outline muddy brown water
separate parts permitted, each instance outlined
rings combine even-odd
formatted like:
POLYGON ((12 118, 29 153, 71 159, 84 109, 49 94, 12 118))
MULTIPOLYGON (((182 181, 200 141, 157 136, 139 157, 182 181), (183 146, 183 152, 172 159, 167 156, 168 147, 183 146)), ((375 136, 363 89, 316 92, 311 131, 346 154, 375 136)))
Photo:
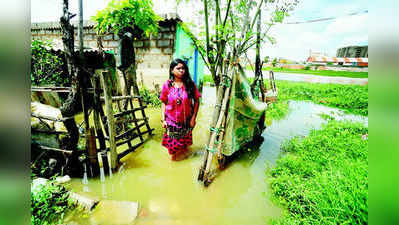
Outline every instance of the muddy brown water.
MULTIPOLYGON (((72 190, 90 197, 101 199, 139 202, 139 214, 134 223, 138 225, 171 224, 193 225, 197 224, 206 225, 218 225, 223 224, 236 225, 249 224, 253 225, 268 224, 270 218, 275 218, 281 216, 281 209, 271 202, 268 181, 265 175, 265 171, 268 166, 273 166, 279 156, 281 143, 297 135, 307 135, 312 128, 318 128, 325 121, 320 117, 321 113, 331 114, 338 119, 348 119, 367 123, 367 117, 356 116, 342 113, 341 111, 309 102, 301 102, 293 101, 289 103, 290 113, 282 120, 273 122, 263 133, 264 140, 259 150, 245 153, 225 170, 220 173, 210 186, 206 188, 197 181, 198 171, 203 158, 203 147, 206 143, 209 133, 209 126, 213 109, 213 101, 208 101, 201 105, 196 126, 193 132, 194 143, 191 147, 192 155, 183 161, 175 162, 170 160, 166 149, 161 146, 161 136, 163 131, 160 125, 160 109, 149 108, 147 112, 149 114, 151 127, 155 128, 155 134, 141 148, 122 159, 123 165, 119 172, 114 174, 111 179, 107 175, 104 184, 97 178, 89 180, 89 185, 83 185, 81 179, 73 179, 71 185, 72 190)), ((122 220, 113 218, 114 212, 110 211, 94 212, 82 218, 79 214, 68 218, 66 224, 123 224, 122 220), (108 219, 99 222, 99 217, 108 219)))

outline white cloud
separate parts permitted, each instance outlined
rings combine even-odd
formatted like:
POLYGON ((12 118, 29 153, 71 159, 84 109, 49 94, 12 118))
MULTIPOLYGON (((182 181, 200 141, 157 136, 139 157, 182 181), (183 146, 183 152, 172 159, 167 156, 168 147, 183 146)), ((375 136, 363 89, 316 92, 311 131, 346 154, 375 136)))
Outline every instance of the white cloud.
POLYGON ((327 35, 339 35, 343 34, 362 33, 367 33, 368 18, 368 14, 362 14, 360 15, 343 17, 339 18, 331 23, 326 27, 325 31, 327 35))

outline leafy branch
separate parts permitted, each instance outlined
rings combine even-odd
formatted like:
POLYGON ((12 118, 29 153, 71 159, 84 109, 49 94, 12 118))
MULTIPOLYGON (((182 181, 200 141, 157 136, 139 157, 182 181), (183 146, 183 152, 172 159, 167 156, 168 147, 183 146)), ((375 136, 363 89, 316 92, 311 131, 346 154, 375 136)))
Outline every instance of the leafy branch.
POLYGON ((152 9, 153 4, 151 0, 112 0, 105 9, 98 12, 92 19, 97 22, 95 27, 98 33, 104 33, 108 32, 112 30, 116 35, 123 29, 127 28, 131 28, 137 31, 137 28, 143 32, 147 37, 152 33, 156 34, 158 31, 158 22, 163 19, 155 13, 152 9))

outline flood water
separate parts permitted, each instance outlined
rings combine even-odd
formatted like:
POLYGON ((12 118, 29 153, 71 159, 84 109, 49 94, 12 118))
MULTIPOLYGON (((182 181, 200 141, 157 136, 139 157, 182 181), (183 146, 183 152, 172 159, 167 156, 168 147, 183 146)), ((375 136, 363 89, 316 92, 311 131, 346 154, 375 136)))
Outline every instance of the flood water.
MULTIPOLYGON (((99 178, 89 179, 88 185, 83 185, 81 179, 73 179, 71 185, 72 191, 94 198, 101 199, 139 202, 139 215, 133 224, 142 225, 168 224, 179 225, 218 225, 223 224, 236 225, 249 224, 253 225, 268 224, 268 219, 281 216, 281 209, 270 202, 268 182, 265 176, 266 166, 273 166, 279 156, 281 144, 292 137, 299 135, 307 135, 312 128, 319 128, 324 121, 320 116, 321 113, 333 115, 338 119, 348 119, 368 123, 367 117, 356 116, 343 113, 339 110, 307 102, 290 101, 289 105, 290 111, 285 118, 279 121, 274 121, 263 133, 264 140, 259 150, 246 153, 218 175, 211 185, 206 188, 197 181, 198 171, 203 158, 203 147, 206 143, 209 133, 209 126, 214 106, 213 88, 205 87, 204 98, 208 101, 201 104, 196 127, 193 132, 194 143, 190 150, 194 153, 187 159, 176 163, 170 160, 166 149, 161 146, 161 136, 163 131, 160 125, 160 109, 148 109, 151 127, 155 129, 155 134, 139 149, 122 159, 123 166, 119 173, 114 173, 111 180, 107 174, 105 182, 101 183, 99 178)), ((67 224, 122 224, 121 220, 115 218, 115 213, 111 209, 104 211, 95 211, 86 218, 80 218, 76 216, 67 220, 67 224)))

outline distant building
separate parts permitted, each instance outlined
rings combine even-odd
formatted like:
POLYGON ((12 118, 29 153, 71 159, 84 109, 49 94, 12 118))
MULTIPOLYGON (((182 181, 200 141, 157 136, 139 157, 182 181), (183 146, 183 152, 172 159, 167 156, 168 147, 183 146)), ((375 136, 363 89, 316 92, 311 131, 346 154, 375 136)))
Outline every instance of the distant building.
POLYGON ((325 65, 338 66, 361 67, 368 67, 368 46, 347 46, 349 47, 338 48, 336 57, 330 57, 310 51, 310 55, 306 62, 312 65, 325 65))
POLYGON ((343 47, 338 49, 336 55, 336 57, 340 57, 355 58, 368 58, 368 46, 346 46, 348 47, 343 47))
POLYGON ((368 58, 357 58, 337 57, 320 57, 312 56, 314 57, 310 57, 307 59, 307 63, 309 63, 313 65, 328 65, 330 64, 336 66, 343 66, 362 67, 368 67, 368 58))

